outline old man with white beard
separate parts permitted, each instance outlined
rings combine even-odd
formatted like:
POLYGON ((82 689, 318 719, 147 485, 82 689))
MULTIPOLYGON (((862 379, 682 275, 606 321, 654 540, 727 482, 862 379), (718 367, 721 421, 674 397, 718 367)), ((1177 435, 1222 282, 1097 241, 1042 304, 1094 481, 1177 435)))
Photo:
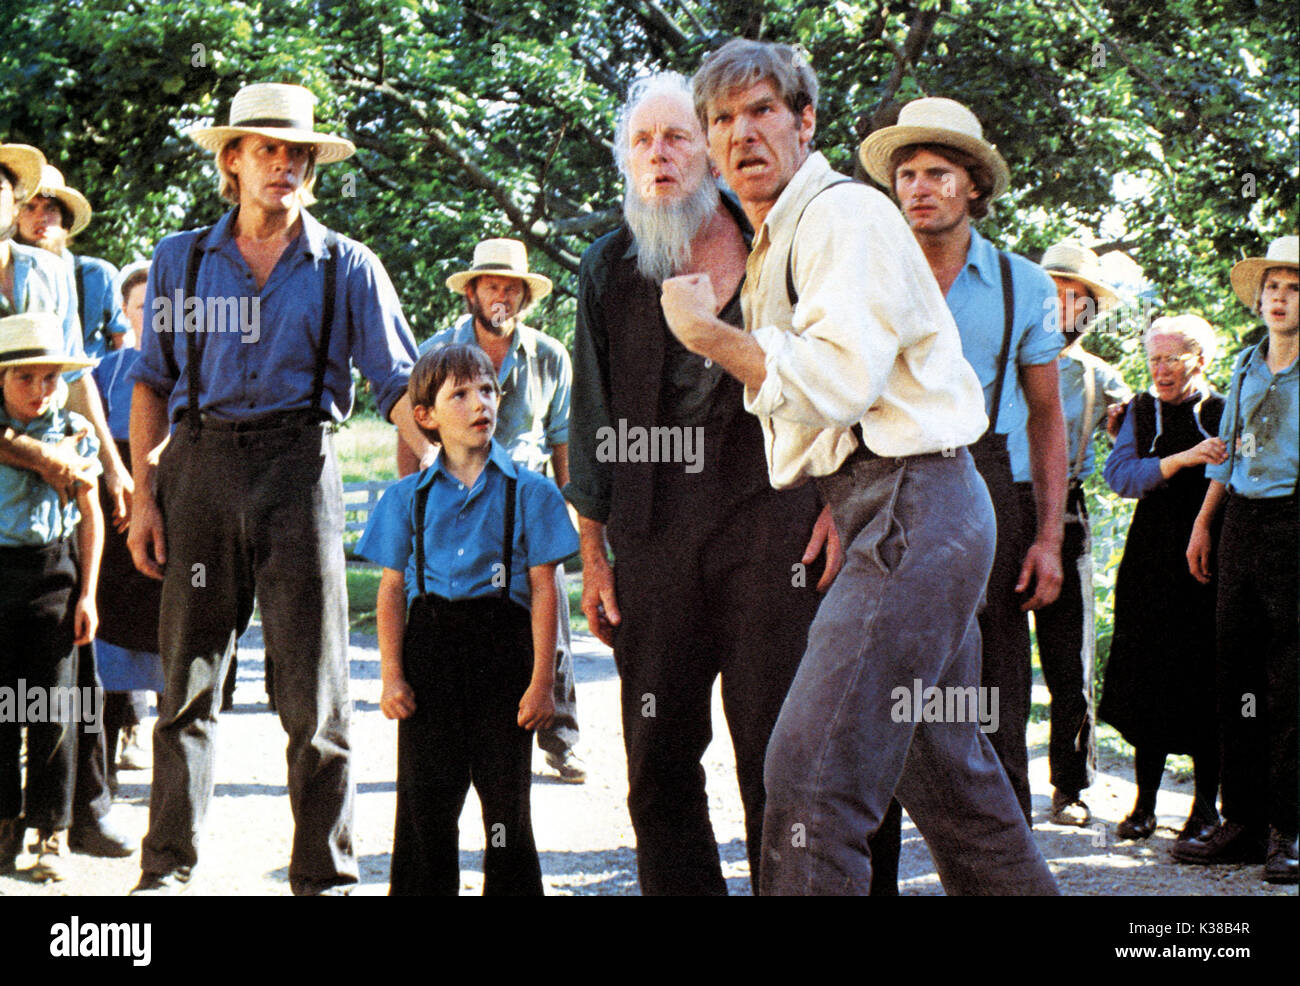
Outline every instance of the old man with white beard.
MULTIPOLYGON (((742 408, 742 386, 719 367, 687 351, 669 332, 659 303, 660 283, 677 274, 708 272, 722 302, 718 317, 741 326, 740 288, 749 251, 749 226, 736 202, 720 194, 710 177, 706 146, 685 80, 670 72, 637 82, 620 114, 614 140, 616 161, 626 183, 625 225, 593 244, 581 262, 570 435, 570 481, 563 492, 579 513, 584 577, 582 607, 595 634, 613 647, 622 683, 622 710, 629 779, 629 811, 636 831, 639 877, 645 895, 727 893, 709 815, 702 756, 712 737, 710 702, 714 679, 721 674, 723 704, 736 756, 752 883, 756 888, 764 801, 763 764, 767 741, 800 658, 818 599, 840 565, 838 543, 813 486, 778 493, 768 484, 760 423, 742 408), (691 436, 655 445, 656 455, 634 454, 646 436, 691 436)), ((893 874, 881 874, 878 893, 893 889, 893 874)))

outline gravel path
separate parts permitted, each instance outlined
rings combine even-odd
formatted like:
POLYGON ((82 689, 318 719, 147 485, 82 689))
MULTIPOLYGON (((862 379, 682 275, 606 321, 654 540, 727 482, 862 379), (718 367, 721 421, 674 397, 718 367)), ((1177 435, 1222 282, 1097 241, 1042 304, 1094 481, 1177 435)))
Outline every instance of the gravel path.
MULTIPOLYGON (((637 895, 634 841, 625 805, 626 779, 618 706, 618 679, 610 651, 589 635, 574 636, 583 754, 590 776, 585 786, 561 784, 545 772, 540 754, 535 754, 534 827, 548 893, 566 895, 637 895)), ((285 783, 284 734, 263 700, 261 633, 255 625, 241 643, 236 709, 222 716, 214 798, 192 894, 220 895, 287 895, 291 821, 285 783)), ((1037 839, 1066 895, 1296 895, 1296 887, 1272 887, 1261 882, 1259 866, 1185 867, 1172 863, 1168 851, 1191 805, 1191 783, 1166 775, 1158 806, 1161 828, 1145 845, 1114 841, 1114 826, 1132 806, 1131 763, 1104 757, 1097 783, 1086 794, 1096 819, 1088 830, 1056 826, 1044 821, 1050 800, 1046 748, 1046 722, 1031 725, 1031 770, 1037 839)), ((352 640, 355 770, 357 790, 355 843, 361 866, 360 895, 386 894, 395 799, 396 727, 379 713, 379 665, 375 639, 357 634, 352 640)), ((749 894, 742 819, 729 742, 723 728, 705 756, 712 817, 730 892, 749 894)), ((34 884, 21 871, 35 860, 20 856, 18 874, 0 878, 0 896, 122 895, 138 878, 138 858, 105 860, 73 855, 67 882, 45 886, 34 884)), ((901 889, 904 895, 942 895, 926 846, 909 820, 904 820, 901 889)), ((471 792, 462 818, 461 857, 463 893, 480 893, 483 837, 477 800, 471 792)), ((115 811, 128 831, 142 835, 148 822, 148 772, 124 772, 115 811)), ((724 723, 715 688, 715 724, 724 723)), ((1034 701, 1046 701, 1045 689, 1038 685, 1034 701)))

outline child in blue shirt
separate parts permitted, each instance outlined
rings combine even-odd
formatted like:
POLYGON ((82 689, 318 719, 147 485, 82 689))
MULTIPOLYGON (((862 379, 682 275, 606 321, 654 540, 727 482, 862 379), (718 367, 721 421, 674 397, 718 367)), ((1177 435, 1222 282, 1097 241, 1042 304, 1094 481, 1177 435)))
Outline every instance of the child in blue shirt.
POLYGON ((378 503, 356 550, 383 567, 377 603, 384 715, 399 720, 397 813, 390 882, 390 894, 457 895, 459 888, 458 819, 471 781, 482 803, 485 836, 484 895, 542 895, 542 881, 530 819, 531 731, 551 721, 556 625, 555 565, 578 550, 577 537, 555 483, 515 464, 494 438, 499 387, 491 362, 477 346, 453 345, 434 349, 420 358, 411 374, 409 391, 415 421, 441 448, 433 465, 391 486, 378 503))
MULTIPOLYGON (((68 503, 37 473, 0 463, 0 873, 12 872, 28 826, 39 832, 34 880, 63 879, 73 795, 75 743, 71 733, 80 718, 91 725, 99 710, 94 697, 75 692, 75 647, 93 639, 97 622, 95 591, 103 532, 95 479, 89 478, 68 503), (27 722, 27 769, 25 791, 20 779, 21 728, 27 722)), ((97 460, 98 444, 86 419, 59 407, 60 373, 89 366, 93 361, 66 356, 61 319, 51 313, 36 312, 0 319, 0 427, 48 443, 81 433, 78 454, 97 460)))

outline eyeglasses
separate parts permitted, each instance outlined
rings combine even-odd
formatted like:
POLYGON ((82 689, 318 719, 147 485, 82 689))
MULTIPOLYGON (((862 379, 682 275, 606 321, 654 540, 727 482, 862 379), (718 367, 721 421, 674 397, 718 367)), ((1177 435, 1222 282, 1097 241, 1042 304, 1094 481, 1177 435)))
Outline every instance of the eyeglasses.
POLYGON ((1179 364, 1187 365, 1188 362, 1195 359, 1198 354, 1189 352, 1174 356, 1158 356, 1148 357, 1149 365, 1155 368, 1167 367, 1171 368, 1179 364))

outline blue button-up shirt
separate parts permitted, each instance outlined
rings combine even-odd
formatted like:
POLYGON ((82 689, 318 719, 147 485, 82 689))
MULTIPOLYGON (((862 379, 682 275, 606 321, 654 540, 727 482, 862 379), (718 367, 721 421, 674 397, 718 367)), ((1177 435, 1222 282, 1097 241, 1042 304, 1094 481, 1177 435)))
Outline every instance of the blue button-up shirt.
MULTIPOLYGON (((501 366, 498 379, 502 392, 499 404, 495 437, 503 445, 516 463, 534 471, 543 472, 556 445, 567 444, 572 383, 572 368, 568 353, 558 341, 525 325, 517 324, 512 335, 512 344, 501 366)), ((421 355, 436 345, 453 343, 478 345, 472 317, 467 314, 453 326, 438 333, 420 346, 421 355)))
POLYGON ((510 598, 525 608, 530 608, 529 567, 560 562, 578 550, 578 539, 556 484, 533 471, 517 467, 501 445, 493 439, 489 460, 471 488, 448 472, 441 452, 429 468, 400 480, 385 492, 370 518, 356 552, 384 567, 403 572, 409 601, 418 594, 415 564, 413 508, 416 490, 429 487, 424 533, 425 591, 452 600, 494 596, 500 591, 503 557, 506 477, 517 478, 514 543, 509 586, 510 598))
MULTIPOLYGON (((61 316, 63 323, 65 353, 70 356, 81 357, 84 353, 80 323, 73 300, 75 296, 70 273, 54 254, 47 251, 10 241, 14 286, 15 304, 11 312, 4 295, 0 293, 0 316, 38 311, 51 311, 61 316)), ((64 380, 74 382, 88 372, 85 367, 63 373, 64 380)))
MULTIPOLYGON (((1010 254, 1013 285, 1013 330, 996 432, 1009 435, 1024 430, 1029 413, 1017 370, 1018 366, 1052 363, 1066 343, 1059 329, 1059 312, 1056 289, 1051 278, 1041 267, 1015 254, 1010 254)), ((1004 311, 998 251, 972 227, 967 262, 945 296, 960 333, 963 354, 974 369, 984 390, 986 413, 993 419, 992 403, 1004 325, 1004 311)))
POLYGON ((110 352, 101 360, 92 372, 103 403, 110 433, 116 441, 129 441, 129 426, 131 399, 134 383, 131 371, 140 358, 139 350, 129 347, 110 352))
POLYGON ((1288 496, 1296 492, 1300 461, 1300 360, 1293 361, 1290 366, 1275 375, 1267 365, 1268 338, 1241 355, 1235 368, 1219 434, 1229 448, 1230 456, 1223 464, 1206 466, 1206 476, 1228 486, 1232 491, 1245 497, 1262 499, 1288 496))
MULTIPOLYGON (((310 407, 316 355, 322 328, 326 228, 303 210, 301 234, 285 249, 261 291, 233 238, 234 211, 226 214, 207 234, 195 292, 203 302, 203 334, 199 405, 202 411, 228 421, 310 407)), ((415 345, 395 291, 381 263, 367 247, 340 235, 334 319, 324 383, 323 408, 338 422, 350 415, 353 401, 352 361, 372 384, 379 408, 385 418, 405 391, 415 354, 415 345)), ((169 416, 175 421, 188 404, 187 359, 193 335, 180 330, 186 321, 175 308, 183 295, 186 263, 197 230, 167 236, 155 251, 148 278, 142 357, 134 369, 134 378, 169 400, 169 416), (175 368, 169 365, 161 345, 164 332, 174 345, 175 368)))
MULTIPOLYGON (((75 496, 62 505, 58 492, 36 472, 0 463, 0 547, 35 546, 49 544, 73 534, 81 517, 75 496)), ((16 434, 25 435, 42 442, 55 443, 84 428, 89 433, 78 444, 78 453, 92 462, 91 473, 98 474, 100 470, 98 459, 99 443, 88 421, 80 415, 54 406, 25 425, 12 418, 0 400, 0 430, 11 427, 16 434)))
MULTIPOLYGON (((1094 434, 1105 421, 1108 404, 1126 401, 1133 395, 1119 371, 1075 344, 1061 353, 1058 365, 1068 451, 1067 473, 1070 480, 1082 480, 1091 475, 1095 466, 1094 434), (1094 396, 1088 420, 1083 420, 1087 399, 1085 383, 1091 376, 1094 396), (1080 442, 1084 447, 1082 466, 1078 469, 1080 442)), ((1023 428, 1007 435, 1007 442, 1013 476, 1015 482, 1031 482, 1032 478, 1027 432, 1023 428)))
POLYGON ((77 268, 81 271, 79 307, 80 320, 82 325, 85 351, 90 357, 98 359, 110 352, 109 336, 128 332, 131 328, 123 312, 121 300, 115 287, 118 271, 114 265, 100 258, 65 254, 75 285, 77 268))

